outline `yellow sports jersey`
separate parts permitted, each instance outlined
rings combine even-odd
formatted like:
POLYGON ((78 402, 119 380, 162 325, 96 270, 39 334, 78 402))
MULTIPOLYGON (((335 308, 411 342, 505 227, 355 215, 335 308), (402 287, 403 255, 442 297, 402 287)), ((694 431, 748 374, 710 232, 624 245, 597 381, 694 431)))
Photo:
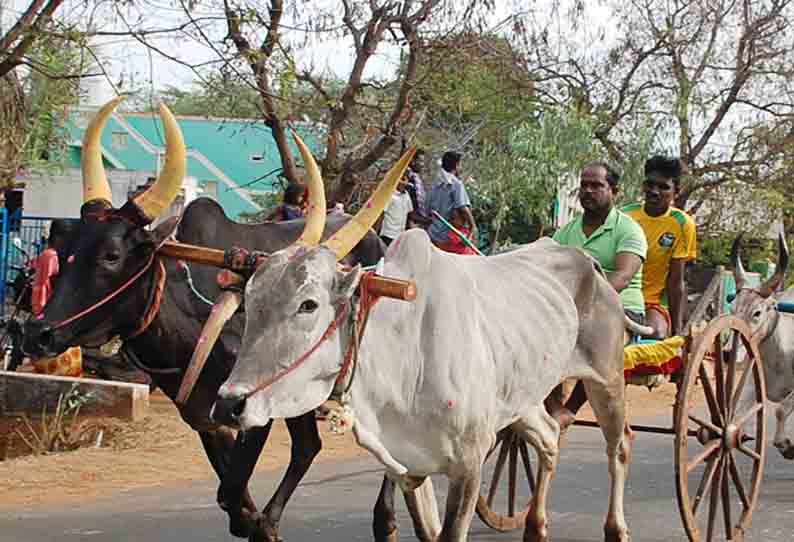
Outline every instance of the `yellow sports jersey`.
POLYGON ((691 216, 679 209, 671 207, 665 214, 656 217, 647 215, 642 204, 632 204, 621 209, 636 221, 644 231, 648 245, 647 255, 643 268, 643 293, 646 304, 663 304, 671 260, 676 259, 693 260, 697 257, 696 229, 694 221, 691 216))

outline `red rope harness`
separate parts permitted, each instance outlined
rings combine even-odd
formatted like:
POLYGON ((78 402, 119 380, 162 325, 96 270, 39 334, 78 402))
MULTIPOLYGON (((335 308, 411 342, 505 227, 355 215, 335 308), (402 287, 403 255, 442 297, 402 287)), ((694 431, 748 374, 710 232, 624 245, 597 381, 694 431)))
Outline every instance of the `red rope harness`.
POLYGON ((157 277, 147 310, 142 320, 141 324, 127 339, 137 336, 147 329, 159 311, 165 286, 166 278, 166 274, 163 262, 157 256, 157 250, 155 250, 143 268, 137 272, 118 288, 100 300, 81 311, 51 326, 53 330, 64 327, 82 318, 108 303, 125 291, 139 279, 157 262, 158 266, 156 271, 157 277))
MULTIPOLYGON (((367 271, 362 277, 359 284, 359 309, 356 320, 353 326, 353 336, 347 349, 343 363, 335 383, 335 387, 340 385, 352 368, 351 378, 344 391, 346 392, 352 383, 361 339, 367 323, 370 311, 379 297, 371 294, 368 286, 370 277, 375 273, 367 271)), ((305 353, 287 367, 260 384, 244 395, 246 399, 259 392, 269 387, 290 374, 303 365, 320 346, 334 335, 350 312, 351 304, 345 302, 337 309, 335 317, 318 341, 305 353)))

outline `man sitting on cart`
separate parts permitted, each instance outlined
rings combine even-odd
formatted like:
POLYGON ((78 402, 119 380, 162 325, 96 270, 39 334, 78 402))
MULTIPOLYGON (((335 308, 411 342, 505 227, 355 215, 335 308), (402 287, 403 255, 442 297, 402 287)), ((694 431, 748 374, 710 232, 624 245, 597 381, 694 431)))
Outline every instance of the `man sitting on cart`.
POLYGON ((606 278, 620 295, 626 314, 640 324, 644 323, 645 305, 642 290, 642 269, 647 250, 645 234, 636 222, 614 206, 620 175, 606 162, 594 162, 586 166, 581 173, 579 191, 579 200, 584 210, 583 214, 562 227, 554 234, 553 239, 561 244, 580 248, 597 260, 606 274, 606 278))
POLYGON ((679 159, 655 156, 645 162, 644 204, 635 204, 624 207, 623 211, 639 223, 647 239, 648 249, 643 271, 643 292, 645 303, 646 324, 655 330, 653 338, 662 339, 682 333, 687 302, 687 290, 684 277, 686 262, 696 258, 696 233, 695 224, 691 216, 672 205, 679 188, 682 169, 679 159))
MULTIPOLYGON (((561 244, 580 248, 597 260, 606 274, 606 278, 619 293, 626 313, 630 318, 640 324, 644 324, 645 306, 642 290, 642 266, 646 256, 647 246, 645 235, 639 225, 630 217, 616 208, 614 202, 619 190, 619 173, 606 162, 592 162, 582 170, 579 189, 579 200, 584 210, 584 214, 561 227, 552 238, 561 244)), ((563 428, 573 421, 574 414, 587 399, 582 382, 578 382, 565 407, 561 405, 562 388, 558 387, 547 400, 547 408, 560 422, 563 428)))

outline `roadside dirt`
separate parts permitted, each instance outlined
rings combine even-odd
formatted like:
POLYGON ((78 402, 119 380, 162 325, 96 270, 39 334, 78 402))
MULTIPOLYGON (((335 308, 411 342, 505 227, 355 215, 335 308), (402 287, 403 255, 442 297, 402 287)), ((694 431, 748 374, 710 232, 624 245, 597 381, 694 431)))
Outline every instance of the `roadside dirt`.
MULTIPOLYGON (((67 504, 99 496, 107 496, 137 488, 166 487, 178 486, 193 481, 215 477, 196 435, 181 421, 176 410, 167 398, 157 392, 151 396, 150 416, 136 424, 103 421, 105 448, 85 448, 70 452, 34 457, 24 457, 0 462, 0 479, 5 489, 0 495, 0 509, 15 509, 57 504, 67 504)), ((651 392, 644 388, 629 386, 627 404, 632 419, 671 414, 676 386, 668 384, 651 392)), ((317 462, 327 462, 366 456, 365 452, 357 446, 349 433, 342 435, 330 433, 326 422, 319 422, 324 446, 317 462)), ((290 447, 289 435, 283 422, 277 422, 257 466, 258 471, 281 469, 288 463, 290 447)), ((592 414, 586 407, 580 417, 592 420, 592 414)))

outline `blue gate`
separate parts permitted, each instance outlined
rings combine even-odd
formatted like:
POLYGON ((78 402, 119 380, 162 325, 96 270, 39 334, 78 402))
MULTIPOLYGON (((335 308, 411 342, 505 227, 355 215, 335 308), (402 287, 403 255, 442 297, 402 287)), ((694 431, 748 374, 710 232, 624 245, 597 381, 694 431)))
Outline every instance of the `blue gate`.
POLYGON ((9 284, 13 282, 20 269, 39 256, 46 247, 48 227, 54 217, 23 216, 20 208, 10 215, 4 207, 0 212, 0 225, 2 233, 2 240, 0 244, 0 295, 0 317, 5 318, 14 309, 11 305, 15 300, 11 299, 9 284), (14 242, 15 238, 19 238, 19 243, 14 242))

